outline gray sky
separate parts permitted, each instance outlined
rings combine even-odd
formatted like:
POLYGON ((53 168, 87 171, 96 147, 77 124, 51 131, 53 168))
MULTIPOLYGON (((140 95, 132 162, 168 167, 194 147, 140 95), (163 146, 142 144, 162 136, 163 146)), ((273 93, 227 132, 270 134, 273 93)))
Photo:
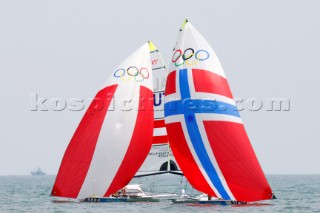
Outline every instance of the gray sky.
POLYGON ((164 59, 168 63, 181 24, 186 17, 202 33, 216 51, 227 75, 235 98, 257 98, 261 100, 270 97, 284 97, 290 99, 291 110, 278 112, 262 110, 255 112, 244 110, 241 115, 252 144, 265 173, 270 174, 298 174, 320 173, 320 143, 319 139, 320 123, 320 114, 317 110, 320 80, 320 53, 319 2, 286 0, 262 1, 233 0, 221 1, 140 1, 84 1, 80 0, 68 1, 10 1, 0 0, 0 89, 1 93, 0 112, 0 175, 27 174, 40 165, 48 174, 56 174, 66 147, 84 112, 76 112, 65 110, 61 112, 49 111, 31 111, 32 100, 30 94, 35 93, 44 98, 88 98, 94 96, 115 67, 130 54, 148 40, 152 40, 163 54, 164 59), (314 100, 310 107, 307 100, 314 100))

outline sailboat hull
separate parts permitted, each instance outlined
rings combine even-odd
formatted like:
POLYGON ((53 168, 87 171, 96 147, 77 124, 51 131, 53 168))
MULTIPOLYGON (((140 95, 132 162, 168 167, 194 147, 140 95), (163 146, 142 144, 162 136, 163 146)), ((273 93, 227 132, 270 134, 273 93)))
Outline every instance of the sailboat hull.
POLYGON ((217 205, 244 205, 248 203, 246 202, 239 201, 223 200, 219 200, 201 201, 193 199, 173 199, 171 200, 173 204, 200 204, 217 205))
POLYGON ((86 198, 82 201, 85 202, 126 202, 127 200, 127 198, 112 198, 106 197, 108 198, 102 197, 88 197, 90 198, 86 198))
POLYGON ((119 198, 109 197, 89 197, 84 199, 83 202, 103 202, 101 203, 108 202, 158 202, 161 200, 159 199, 158 199, 151 197, 136 198, 132 198, 128 197, 129 198, 123 197, 119 198))

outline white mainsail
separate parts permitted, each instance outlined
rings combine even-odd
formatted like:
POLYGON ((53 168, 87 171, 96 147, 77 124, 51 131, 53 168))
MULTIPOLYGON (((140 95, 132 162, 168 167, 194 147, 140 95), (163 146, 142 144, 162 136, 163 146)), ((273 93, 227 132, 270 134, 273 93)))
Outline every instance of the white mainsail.
POLYGON ((154 116, 153 144, 147 158, 144 163, 141 167, 135 177, 147 176, 172 172, 171 173, 181 174, 180 169, 173 156, 169 145, 164 119, 164 94, 165 86, 167 75, 167 69, 164 62, 162 56, 159 51, 153 43, 149 42, 150 48, 150 56, 153 73, 154 116))

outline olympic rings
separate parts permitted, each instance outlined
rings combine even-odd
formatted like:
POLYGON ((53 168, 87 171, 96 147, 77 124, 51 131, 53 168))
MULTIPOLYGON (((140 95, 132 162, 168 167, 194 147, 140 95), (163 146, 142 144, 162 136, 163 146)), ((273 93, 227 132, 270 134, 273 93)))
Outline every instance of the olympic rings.
POLYGON ((205 50, 198 50, 195 55, 195 58, 200 61, 203 61, 208 59, 209 57, 209 53, 205 50), (199 52, 201 52, 201 51, 206 53, 207 55, 207 57, 205 58, 200 59, 198 56, 199 52))
POLYGON ((124 81, 129 81, 134 77, 129 75, 128 76, 124 77, 126 76, 121 76, 121 80, 124 81))
POLYGON ((147 68, 142 67, 140 70, 140 74, 144 79, 148 79, 149 77, 149 73, 147 68), (145 73, 144 75, 142 71, 145 70, 144 74, 145 73))
POLYGON ((177 63, 177 62, 174 63, 176 67, 183 65, 185 61, 183 59, 182 63, 178 64, 177 63))
POLYGON ((191 60, 186 60, 186 64, 189 66, 192 66, 197 64, 200 60, 194 60, 194 62, 192 63, 188 62, 191 60))
POLYGON ((114 77, 118 78, 123 76, 124 75, 126 71, 123 69, 119 69, 114 72, 114 77), (116 74, 120 71, 122 71, 124 72, 120 75, 116 74))
POLYGON ((144 67, 140 68, 140 70, 136 67, 135 66, 131 66, 126 69, 126 70, 123 68, 117 69, 114 73, 114 77, 119 78, 123 81, 129 81, 133 79, 137 82, 141 82, 145 80, 143 79, 148 79, 150 75, 148 69, 144 67))
POLYGON ((136 76, 140 73, 139 72, 138 68, 134 66, 131 66, 127 68, 127 74, 131 76, 136 76), (131 74, 130 71, 131 67, 132 68, 136 70, 136 73, 135 74, 131 74))
POLYGON ((181 57, 182 53, 182 51, 178 49, 178 50, 177 49, 173 55, 172 60, 173 64, 174 63, 181 57), (175 55, 178 51, 180 53, 180 55, 179 56, 174 59, 173 59, 175 55))
POLYGON ((172 57, 172 61, 176 67, 183 65, 185 62, 187 66, 192 66, 196 64, 200 61, 204 61, 208 59, 210 56, 210 55, 207 50, 202 50, 202 49, 195 52, 193 48, 188 48, 183 51, 179 49, 178 49, 175 51, 172 57), (195 56, 195 61, 191 63, 191 62, 188 61, 194 56, 195 56), (181 56, 183 61, 181 63, 177 63, 177 61, 181 58, 181 56), (188 55, 186 54, 189 52, 190 52, 188 55), (206 54, 203 54, 204 53, 206 54))
POLYGON ((191 58, 194 54, 194 50, 191 48, 187 48, 184 52, 184 54, 182 56, 183 60, 187 60, 191 58), (191 56, 185 57, 185 55, 188 50, 191 50, 193 52, 189 55, 191 56))

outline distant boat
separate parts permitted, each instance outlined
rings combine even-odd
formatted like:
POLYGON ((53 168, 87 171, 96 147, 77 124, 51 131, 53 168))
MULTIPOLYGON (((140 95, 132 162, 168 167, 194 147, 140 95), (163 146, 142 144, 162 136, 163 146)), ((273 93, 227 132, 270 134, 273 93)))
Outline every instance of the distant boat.
POLYGON ((41 176, 46 175, 46 173, 42 171, 40 167, 36 170, 32 171, 31 170, 31 174, 34 176, 41 176))

